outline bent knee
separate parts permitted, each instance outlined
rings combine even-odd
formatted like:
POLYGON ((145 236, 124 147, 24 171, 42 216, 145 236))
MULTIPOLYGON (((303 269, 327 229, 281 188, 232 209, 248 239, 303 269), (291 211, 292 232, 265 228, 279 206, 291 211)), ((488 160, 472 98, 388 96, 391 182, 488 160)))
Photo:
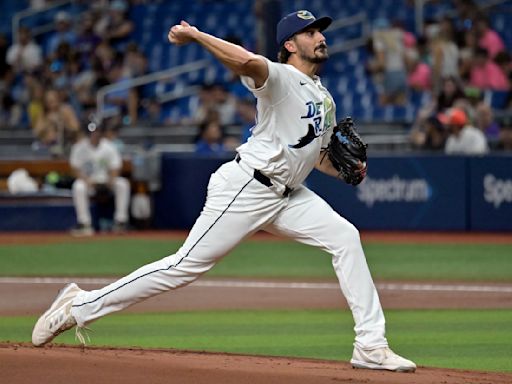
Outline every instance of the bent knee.
POLYGON ((73 192, 78 193, 87 193, 87 189, 88 190, 86 182, 82 179, 77 179, 73 182, 72 187, 73 192))

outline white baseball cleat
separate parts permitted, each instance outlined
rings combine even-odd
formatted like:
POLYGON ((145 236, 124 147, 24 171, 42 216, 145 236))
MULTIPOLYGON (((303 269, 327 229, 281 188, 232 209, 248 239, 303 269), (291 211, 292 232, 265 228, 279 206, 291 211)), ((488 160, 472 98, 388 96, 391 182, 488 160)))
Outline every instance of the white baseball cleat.
MULTIPOLYGON (((67 285, 61 290, 48 310, 39 318, 34 327, 32 335, 32 342, 34 346, 41 346, 49 342, 61 333, 75 326, 77 322, 71 314, 72 303, 77 294, 82 291, 75 283, 72 283, 67 285)), ((77 333, 77 337, 84 343, 81 337, 77 333)))
POLYGON ((399 372, 413 372, 417 369, 415 363, 396 354, 388 347, 383 347, 370 350, 365 350, 355 346, 354 349, 352 358, 350 362, 354 368, 372 369, 379 370, 387 370, 399 372))

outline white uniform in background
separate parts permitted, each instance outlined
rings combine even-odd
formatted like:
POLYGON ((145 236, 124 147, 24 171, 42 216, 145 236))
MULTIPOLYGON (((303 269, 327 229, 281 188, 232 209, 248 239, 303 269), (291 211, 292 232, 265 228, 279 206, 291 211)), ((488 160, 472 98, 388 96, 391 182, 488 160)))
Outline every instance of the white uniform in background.
POLYGON ((452 155, 483 155, 487 153, 489 149, 485 135, 481 130, 470 125, 466 125, 457 135, 451 134, 448 138, 445 145, 445 153, 452 155))
MULTIPOLYGON (((70 155, 70 165, 75 169, 79 169, 92 180, 96 184, 106 184, 109 180, 109 175, 112 170, 120 170, 122 166, 122 159, 120 154, 116 147, 106 138, 101 138, 97 147, 93 146, 88 138, 84 138, 73 146, 70 155)), ((94 192, 83 179, 76 179, 72 187, 72 194, 78 222, 86 226, 91 226, 91 216, 89 204, 90 197, 94 192)), ((113 186, 113 190, 115 201, 115 207, 114 220, 121 223, 126 223, 128 220, 128 212, 130 192, 130 185, 128 179, 121 177, 117 177, 114 182, 113 186)))
POLYGON ((174 254, 142 267, 125 277, 99 290, 80 292, 73 301, 71 313, 79 326, 163 292, 187 285, 209 270, 225 255, 244 239, 257 231, 262 230, 292 238, 302 243, 318 247, 329 253, 342 290, 352 311, 355 322, 356 344, 367 349, 387 346, 385 335, 385 322, 379 299, 368 269, 357 229, 337 213, 322 199, 302 184, 313 168, 322 148, 327 145, 335 122, 335 105, 330 94, 321 84, 319 78, 311 79, 291 65, 268 62, 269 76, 265 84, 258 89, 254 89, 252 79, 243 77, 244 83, 258 99, 257 122, 247 143, 239 147, 237 159, 222 165, 210 178, 205 206, 182 247, 174 254))

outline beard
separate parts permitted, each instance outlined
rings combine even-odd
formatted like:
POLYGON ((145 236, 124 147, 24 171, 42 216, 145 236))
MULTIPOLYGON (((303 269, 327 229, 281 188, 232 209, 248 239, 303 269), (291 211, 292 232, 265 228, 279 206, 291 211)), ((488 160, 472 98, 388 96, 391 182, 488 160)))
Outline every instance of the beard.
POLYGON ((300 57, 305 61, 315 64, 319 64, 325 62, 329 57, 327 49, 327 45, 323 44, 321 44, 321 45, 315 48, 313 56, 306 54, 302 49, 299 53, 300 57))

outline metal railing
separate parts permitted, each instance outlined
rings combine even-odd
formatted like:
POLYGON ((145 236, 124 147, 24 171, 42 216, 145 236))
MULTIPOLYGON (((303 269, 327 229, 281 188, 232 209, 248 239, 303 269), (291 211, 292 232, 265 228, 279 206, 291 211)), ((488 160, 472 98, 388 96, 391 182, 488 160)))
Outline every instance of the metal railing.
POLYGON ((370 24, 366 12, 360 12, 356 14, 345 18, 334 20, 327 30, 331 33, 337 30, 355 25, 361 24, 361 36, 338 43, 330 46, 329 51, 330 55, 348 51, 366 44, 371 33, 370 24))
MULTIPOLYGON (((21 24, 21 20, 27 18, 31 17, 35 15, 40 14, 53 9, 61 7, 68 4, 72 4, 75 0, 62 0, 60 1, 56 1, 44 7, 36 9, 29 8, 15 13, 12 19, 11 26, 13 41, 16 42, 18 41, 18 31, 21 24)), ((48 23, 38 27, 32 28, 31 33, 33 37, 51 31, 55 28, 55 24, 53 23, 48 23)))
MULTIPOLYGON (((210 64, 210 60, 204 59, 168 69, 151 73, 137 77, 125 82, 107 85, 99 89, 96 96, 97 108, 95 119, 97 123, 101 123, 105 117, 110 117, 105 110, 106 98, 109 93, 133 88, 154 82, 171 79, 178 76, 205 68, 210 64)), ((195 87, 187 87, 178 91, 173 91, 159 97, 158 100, 160 103, 190 96, 199 90, 195 87)))

